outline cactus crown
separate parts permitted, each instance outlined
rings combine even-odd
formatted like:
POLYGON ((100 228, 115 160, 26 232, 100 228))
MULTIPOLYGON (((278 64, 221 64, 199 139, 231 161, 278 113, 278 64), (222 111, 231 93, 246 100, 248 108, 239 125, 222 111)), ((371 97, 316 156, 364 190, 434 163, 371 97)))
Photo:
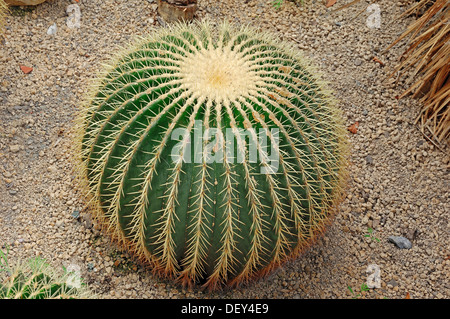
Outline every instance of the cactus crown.
POLYGON ((227 284, 238 284, 268 272, 309 246, 325 228, 340 197, 345 174, 346 141, 340 113, 324 84, 301 54, 289 45, 248 27, 239 28, 224 24, 216 28, 207 23, 190 25, 180 24, 167 29, 158 30, 119 54, 99 78, 79 116, 79 137, 80 171, 99 223, 121 244, 153 267, 160 274, 175 278, 185 284, 201 283, 212 289, 227 284), (233 132, 231 141, 222 142, 228 131, 233 132), (257 150, 257 160, 253 160, 251 150, 257 150), (276 156, 274 163, 268 160, 269 153, 276 156), (201 142, 191 141, 197 135, 202 137, 201 142), (214 135, 205 137, 214 128, 214 135))

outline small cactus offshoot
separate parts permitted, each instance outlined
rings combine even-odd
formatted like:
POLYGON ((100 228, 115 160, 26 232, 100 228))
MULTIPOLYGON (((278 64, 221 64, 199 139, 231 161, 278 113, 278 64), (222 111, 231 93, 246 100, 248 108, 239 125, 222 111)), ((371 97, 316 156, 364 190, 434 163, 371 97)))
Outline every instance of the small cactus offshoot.
POLYGON ((98 223, 121 245, 152 266, 156 273, 187 285, 202 284, 210 289, 247 282, 269 272, 287 260, 297 256, 314 242, 329 223, 340 200, 346 173, 346 136, 340 112, 325 84, 311 65, 296 49, 266 33, 260 33, 248 27, 236 27, 225 24, 215 28, 207 23, 181 24, 155 31, 118 55, 99 78, 79 116, 79 153, 82 179, 98 223))
POLYGON ((51 267, 44 259, 37 257, 21 263, 17 266, 11 269, 7 263, 5 255, 1 253, 0 257, 5 260, 0 260, 0 299, 88 299, 96 297, 74 273, 65 271, 58 271, 51 267))

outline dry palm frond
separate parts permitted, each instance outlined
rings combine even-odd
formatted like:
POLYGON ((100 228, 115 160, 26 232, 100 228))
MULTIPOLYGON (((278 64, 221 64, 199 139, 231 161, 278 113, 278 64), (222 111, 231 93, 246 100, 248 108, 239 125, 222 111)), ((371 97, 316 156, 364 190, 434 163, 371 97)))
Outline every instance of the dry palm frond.
MULTIPOLYGON (((340 11, 349 7, 360 2, 362 0, 353 0, 353 1, 338 8, 333 10, 332 12, 334 13, 340 11)), ((357 13, 351 20, 353 20, 360 16, 363 12, 367 10, 367 9, 370 5, 371 4, 375 3, 379 0, 371 0, 369 5, 368 5, 362 10, 357 13)))
POLYGON ((450 65, 450 2, 446 0, 421 0, 404 13, 403 16, 425 10, 422 16, 412 23, 402 35, 386 49, 388 50, 404 38, 410 35, 409 46, 402 56, 402 61, 396 68, 394 73, 400 72, 400 76, 414 68, 407 82, 411 86, 399 97, 401 98, 412 93, 414 97, 419 97, 424 106, 416 121, 420 126, 424 135, 426 131, 432 135, 435 141, 439 143, 450 138, 450 110, 448 106, 450 102, 450 81, 449 77, 450 65))

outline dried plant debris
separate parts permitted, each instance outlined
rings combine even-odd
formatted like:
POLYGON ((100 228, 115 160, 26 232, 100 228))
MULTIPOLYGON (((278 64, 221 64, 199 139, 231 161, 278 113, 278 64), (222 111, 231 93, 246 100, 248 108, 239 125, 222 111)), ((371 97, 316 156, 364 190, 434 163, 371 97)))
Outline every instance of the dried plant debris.
POLYGON ((449 140, 450 134, 450 111, 448 107, 450 100, 450 83, 449 79, 450 61, 450 26, 449 22, 450 14, 450 2, 443 0, 432 1, 428 0, 422 0, 415 4, 402 15, 405 16, 424 11, 420 18, 413 22, 399 38, 389 46, 387 51, 403 39, 409 36, 409 46, 402 56, 402 60, 395 70, 394 74, 400 71, 400 76, 405 75, 407 71, 411 71, 406 83, 410 86, 400 97, 400 98, 412 93, 414 97, 418 97, 423 104, 423 108, 416 121, 420 125, 423 135, 430 134, 433 140, 439 143, 449 140))

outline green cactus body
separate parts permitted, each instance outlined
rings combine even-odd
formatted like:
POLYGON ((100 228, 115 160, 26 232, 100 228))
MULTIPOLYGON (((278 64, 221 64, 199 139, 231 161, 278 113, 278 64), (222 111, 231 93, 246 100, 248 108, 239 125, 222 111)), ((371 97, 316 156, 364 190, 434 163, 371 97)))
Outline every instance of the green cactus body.
POLYGON ((42 259, 37 258, 31 260, 16 267, 0 286, 0 299, 83 299, 94 298, 95 296, 87 287, 80 283, 80 285, 72 284, 76 281, 72 279, 73 274, 67 273, 63 274, 58 272, 54 269, 42 259))
POLYGON ((250 29, 224 25, 214 28, 210 24, 180 25, 157 31, 119 55, 100 77, 80 117, 80 144, 81 169, 88 193, 101 225, 120 243, 154 268, 159 274, 177 279, 185 284, 201 283, 210 288, 242 283, 268 272, 306 248, 323 232, 340 198, 346 167, 346 141, 341 116, 325 86, 299 52, 270 36, 250 29), (277 170, 262 155, 255 161, 250 158, 250 145, 260 154, 276 154, 277 170), (232 141, 221 142, 230 130, 234 134, 232 141), (213 130, 212 138, 194 139, 213 130), (261 143, 259 132, 266 132, 267 143, 261 143), (185 134, 175 140, 177 129, 182 129, 185 134))

